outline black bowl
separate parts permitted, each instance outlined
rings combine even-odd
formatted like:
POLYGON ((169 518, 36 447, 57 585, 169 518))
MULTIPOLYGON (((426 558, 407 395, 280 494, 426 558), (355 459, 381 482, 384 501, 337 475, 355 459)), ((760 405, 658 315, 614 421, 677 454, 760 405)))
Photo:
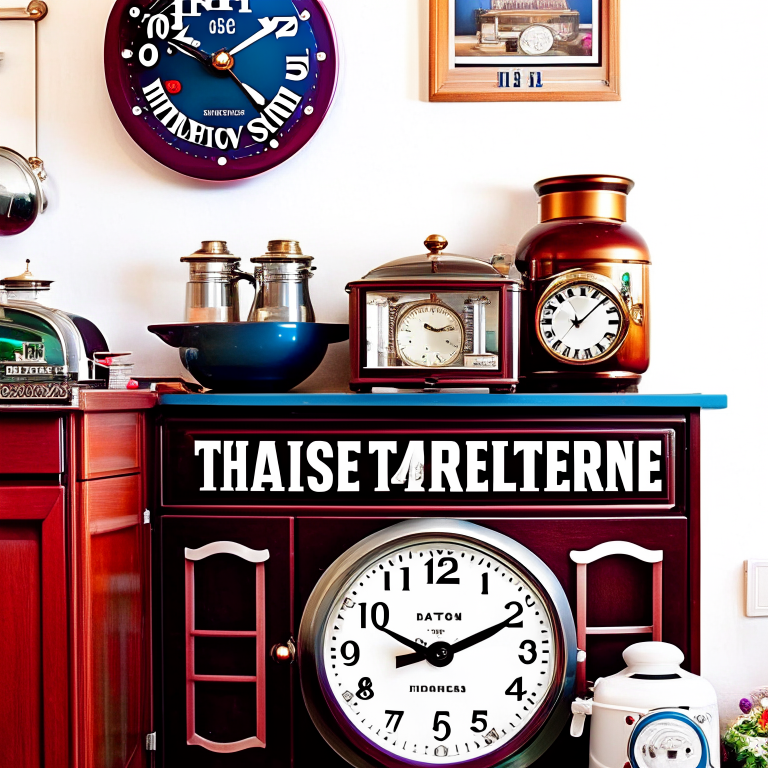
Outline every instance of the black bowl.
POLYGON ((205 387, 222 393, 263 392, 286 392, 303 382, 318 368, 326 353, 329 344, 349 339, 349 326, 345 324, 259 322, 261 323, 183 323, 149 326, 148 330, 173 347, 179 348, 183 366, 205 387))

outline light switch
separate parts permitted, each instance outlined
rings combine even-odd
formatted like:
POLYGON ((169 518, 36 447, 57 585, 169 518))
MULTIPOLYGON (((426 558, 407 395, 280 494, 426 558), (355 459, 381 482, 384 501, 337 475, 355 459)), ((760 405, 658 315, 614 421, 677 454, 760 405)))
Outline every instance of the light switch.
POLYGON ((746 587, 746 615, 752 617, 768 616, 768 560, 746 560, 745 565, 746 587))

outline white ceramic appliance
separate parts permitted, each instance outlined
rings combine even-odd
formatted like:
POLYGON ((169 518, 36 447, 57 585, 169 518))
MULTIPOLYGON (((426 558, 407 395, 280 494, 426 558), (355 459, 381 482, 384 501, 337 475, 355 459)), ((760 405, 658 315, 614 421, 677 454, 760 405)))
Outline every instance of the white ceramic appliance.
POLYGON ((719 723, 716 693, 712 685, 700 677, 680 668, 685 656, 676 646, 661 642, 642 642, 628 647, 622 655, 628 667, 617 674, 596 680, 593 700, 578 699, 572 704, 573 718, 570 731, 573 736, 581 736, 587 714, 591 716, 589 768, 720 768, 719 723))

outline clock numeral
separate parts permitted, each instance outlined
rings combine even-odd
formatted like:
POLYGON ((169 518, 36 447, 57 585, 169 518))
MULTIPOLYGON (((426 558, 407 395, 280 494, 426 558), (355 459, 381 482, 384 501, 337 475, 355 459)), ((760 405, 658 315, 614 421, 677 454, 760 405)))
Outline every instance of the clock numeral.
POLYGON ((139 51, 139 60, 144 67, 148 68, 152 68, 159 62, 160 56, 159 52, 156 46, 148 42, 147 44, 143 45, 139 51))
POLYGON ((390 591, 391 589, 391 583, 390 585, 391 580, 390 573, 389 571, 385 571, 384 574, 384 590, 386 591, 390 591))
POLYGON ((358 644, 353 641, 347 641, 341 645, 340 652, 341 656, 345 659, 345 666, 355 666, 358 662, 360 658, 360 650, 358 644))
POLYGON ((388 719, 386 726, 387 729, 392 728, 392 732, 396 732, 404 715, 404 711, 390 710, 385 710, 385 714, 390 716, 388 719), (394 727, 391 726, 394 719, 394 727))
POLYGON ((438 567, 450 566, 446 572, 439 576, 436 582, 434 580, 434 561, 431 559, 425 563, 428 572, 427 583, 431 585, 435 583, 438 584, 460 584, 460 578, 451 576, 458 571, 458 564, 455 558, 449 557, 442 557, 438 563, 438 567))
POLYGON ((483 733, 487 728, 487 721, 486 719, 488 712, 487 710, 474 710, 472 717, 472 727, 469 729, 477 733, 483 733))
POLYGON ((515 621, 523 612, 523 608, 521 604, 515 601, 511 602, 506 604, 505 609, 510 609, 510 607, 514 606, 516 612, 511 616, 509 618, 507 625, 508 628, 523 628, 523 621, 515 622, 515 621))
POLYGON ((482 574, 481 581, 482 579, 482 590, 480 594, 485 595, 489 594, 488 587, 489 576, 487 572, 482 574))
POLYGON ((562 354, 565 358, 570 356, 571 349, 568 345, 563 348, 562 354))
POLYGON ((220 17, 219 18, 210 20, 209 29, 210 34, 227 34, 232 35, 236 33, 236 23, 234 18, 225 19, 220 17))
POLYGON ((441 736, 434 736, 435 740, 442 742, 449 738, 451 731, 450 724, 445 720, 441 719, 441 716, 450 717, 450 711, 436 711, 433 723, 433 731, 438 732, 442 728, 444 728, 445 733, 441 736))
POLYGON ((587 349, 585 350, 584 351, 584 359, 591 359, 593 356, 590 350, 591 349, 587 349))
POLYGON ((358 683, 358 690, 355 695, 360 699, 364 701, 367 701, 373 698, 375 694, 372 688, 372 683, 371 679, 367 677, 362 677, 358 683))
POLYGON ((524 664, 529 665, 535 662, 538 656, 535 641, 531 640, 524 640, 519 648, 529 655, 526 659, 522 654, 517 658, 524 664))
POLYGON ((580 296, 585 297, 587 296, 587 289, 585 286, 581 286, 583 287, 580 287, 580 296))
POLYGON ((519 702, 524 697, 527 693, 527 691, 522 689, 522 677, 517 677, 513 682, 508 688, 505 692, 506 695, 515 696, 519 702))
POLYGON ((150 40, 156 37, 163 40, 166 40, 170 31, 170 22, 168 18, 161 14, 159 14, 151 17, 147 25, 147 36, 150 40))
MULTIPOLYGON (((618 315, 618 309, 614 306, 612 306, 606 310, 606 313, 609 314, 617 313, 618 315)), ((606 302, 608 300, 606 299, 605 299, 601 304, 606 302)))
MULTIPOLYGON (((373 626, 379 629, 387 626, 389 619, 389 607, 384 603, 379 602, 374 604, 371 609, 371 619, 373 626), (379 612, 381 612, 381 621, 379 621, 379 612)), ((361 618, 361 628, 365 629, 367 625, 367 603, 360 602, 361 618)))
POLYGON ((402 591, 410 591, 409 580, 409 575, 410 571, 409 567, 404 567, 400 569, 403 574, 403 584, 402 591))
MULTIPOLYGON (((286 79, 294 81, 302 81, 308 76, 310 68, 309 55, 304 56, 286 56, 286 79)), ((307 54, 309 53, 307 49, 307 54)))

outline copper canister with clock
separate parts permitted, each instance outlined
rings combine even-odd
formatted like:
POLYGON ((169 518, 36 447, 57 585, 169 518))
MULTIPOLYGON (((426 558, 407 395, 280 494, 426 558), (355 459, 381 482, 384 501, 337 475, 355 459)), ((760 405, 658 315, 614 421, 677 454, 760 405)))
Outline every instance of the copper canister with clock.
POLYGON ((626 222, 627 196, 635 184, 625 177, 601 175, 549 177, 534 186, 540 197, 540 223, 524 236, 517 249, 516 264, 530 289, 523 319, 524 347, 520 361, 525 391, 630 391, 636 387, 650 362, 649 250, 643 238, 626 222))
POLYGON ((440 235, 431 235, 425 242, 428 253, 395 260, 380 266, 347 287, 350 297, 351 390, 368 393, 375 387, 434 389, 454 387, 483 387, 495 392, 514 392, 519 379, 520 310, 521 282, 490 262, 446 252, 448 241, 440 235))

